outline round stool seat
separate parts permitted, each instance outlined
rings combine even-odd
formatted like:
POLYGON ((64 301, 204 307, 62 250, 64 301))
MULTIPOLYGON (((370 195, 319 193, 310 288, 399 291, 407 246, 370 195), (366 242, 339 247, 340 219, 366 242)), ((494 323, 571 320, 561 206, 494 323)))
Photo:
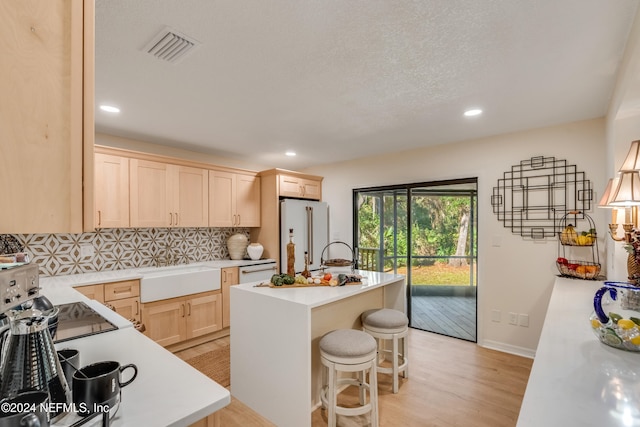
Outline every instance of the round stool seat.
POLYGON ((377 345, 376 340, 370 335, 362 331, 349 329, 340 329, 328 333, 322 337, 319 343, 320 350, 326 354, 343 359, 354 358, 359 358, 377 350, 377 345))
POLYGON ((327 416, 329 427, 336 427, 337 415, 350 416, 359 416, 369 413, 372 427, 378 427, 377 356, 377 350, 378 344, 375 338, 366 332, 350 329, 337 329, 326 334, 319 340, 320 360, 323 366, 323 377, 320 398, 322 405, 328 412, 327 416), (338 395, 345 386, 357 386, 359 391, 359 406, 342 406, 338 404, 338 395), (348 373, 348 376, 340 375, 340 372, 348 373), (367 370, 369 374, 367 381, 367 370))
POLYGON ((381 309, 376 309, 368 310, 362 313, 361 318, 362 323, 368 329, 389 332, 396 330, 400 331, 406 329, 408 326, 408 319, 406 315, 398 310, 383 308, 381 309))

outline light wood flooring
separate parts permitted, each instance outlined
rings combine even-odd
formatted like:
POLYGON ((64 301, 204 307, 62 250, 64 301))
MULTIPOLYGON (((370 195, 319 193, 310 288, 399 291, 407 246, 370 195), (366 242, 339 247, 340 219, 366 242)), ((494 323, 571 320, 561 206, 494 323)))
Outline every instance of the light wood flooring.
MULTIPOLYGON (((532 363, 530 359, 479 347, 474 343, 410 328, 409 341, 409 379, 401 379, 399 393, 394 395, 390 390, 391 382, 389 375, 379 374, 380 426, 414 426, 437 427, 462 426, 487 427, 515 427, 532 363)), ((232 396, 232 403, 220 411, 221 425, 226 427, 269 426, 273 425, 232 396)), ((229 337, 176 353, 180 358, 187 359, 220 346, 229 345, 229 337)), ((327 425, 325 411, 318 409, 311 414, 313 427, 327 425)), ((364 426, 366 421, 341 419, 338 426, 364 426)), ((344 394, 348 397, 356 396, 355 390, 347 389, 344 394)))

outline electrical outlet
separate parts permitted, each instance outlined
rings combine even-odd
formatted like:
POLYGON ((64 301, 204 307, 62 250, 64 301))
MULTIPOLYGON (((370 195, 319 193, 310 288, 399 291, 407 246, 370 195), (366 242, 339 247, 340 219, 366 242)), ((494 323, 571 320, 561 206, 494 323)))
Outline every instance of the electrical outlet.
POLYGON ((496 309, 493 309, 492 312, 492 321, 495 322, 500 322, 501 320, 501 311, 496 309))
POLYGON ((80 246, 80 255, 82 258, 86 258, 91 257, 95 254, 94 247, 92 244, 83 244, 81 245, 80 246))
POLYGON ((513 325, 517 325, 518 323, 518 314, 513 312, 509 312, 509 324, 513 325))
POLYGON ((529 315, 527 314, 519 314, 519 325, 523 327, 529 327, 529 315))

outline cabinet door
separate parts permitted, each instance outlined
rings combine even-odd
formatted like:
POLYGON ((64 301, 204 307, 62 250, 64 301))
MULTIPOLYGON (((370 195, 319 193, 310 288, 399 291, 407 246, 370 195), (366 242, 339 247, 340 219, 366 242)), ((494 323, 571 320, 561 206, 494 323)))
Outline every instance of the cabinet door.
MULTIPOLYGON (((93 43, 87 43, 87 51, 83 44, 84 31, 92 34, 93 9, 89 2, 57 0, 42 1, 0 1, 0 14, 2 21, 0 28, 0 56, 3 64, 0 68, 0 127, 2 136, 0 162, 0 176, 3 182, 0 233, 79 233, 83 231, 83 149, 93 153, 93 107, 92 90, 83 91, 83 85, 93 66, 84 60, 92 55, 93 43), (84 11, 91 18, 84 21, 84 11)), ((93 174, 93 156, 87 158, 84 167, 93 174)))
POLYGON ((221 268, 221 282, 222 304, 222 313, 223 317, 222 324, 223 328, 230 326, 230 287, 239 283, 239 268, 235 267, 221 268))
POLYGON ((87 297, 87 298, 95 300, 101 303, 105 303, 104 294, 104 288, 102 284, 97 284, 95 285, 80 286, 73 288, 77 291, 81 293, 87 297))
POLYGON ((279 196, 288 197, 301 197, 302 193, 300 181, 300 178, 292 176, 286 175, 279 175, 279 196))
POLYGON ((110 306, 119 314, 126 319, 136 321, 141 321, 140 301, 138 297, 128 298, 107 302, 110 306))
POLYGON ((208 212, 209 208, 208 201, 208 170, 183 166, 175 166, 171 165, 172 173, 173 194, 172 201, 173 202, 172 211, 174 215, 173 222, 173 226, 182 227, 204 227, 208 226, 208 212))
POLYGON ((129 159, 122 157, 98 153, 96 153, 94 169, 95 171, 95 186, 94 190, 96 218, 95 219, 96 228, 110 228, 129 227, 129 159))
POLYGON ((211 170, 209 172, 209 227, 230 227, 235 226, 235 201, 233 196, 234 192, 234 174, 227 172, 211 170))
POLYGON ((206 292, 208 293, 199 294, 186 300, 187 322, 186 326, 187 338, 192 338, 208 334, 222 329, 222 299, 219 291, 206 292))
POLYGON ((321 182, 312 180, 302 179, 300 183, 302 190, 302 197, 309 199, 316 200, 321 200, 321 182))
POLYGON ((248 227, 259 227, 261 224, 261 215, 260 208, 261 196, 260 177, 252 175, 236 174, 235 177, 235 201, 237 220, 237 226, 248 227))
POLYGON ((170 199, 172 195, 169 180, 168 164, 137 159, 130 159, 130 215, 131 227, 162 227, 173 226, 174 218, 170 210, 170 199))
POLYGON ((146 328, 144 334, 162 346, 166 346, 180 342, 186 339, 186 306, 184 298, 172 298, 174 299, 165 300, 143 304, 142 313, 142 320, 146 328))

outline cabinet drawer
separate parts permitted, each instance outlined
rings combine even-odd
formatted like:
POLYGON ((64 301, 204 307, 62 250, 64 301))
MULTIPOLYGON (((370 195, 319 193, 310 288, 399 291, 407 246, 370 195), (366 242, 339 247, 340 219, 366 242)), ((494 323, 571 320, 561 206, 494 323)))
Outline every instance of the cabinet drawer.
POLYGON ((127 298, 136 297, 140 295, 140 285, 139 280, 132 280, 126 281, 104 284, 104 297, 105 301, 112 301, 127 298))

